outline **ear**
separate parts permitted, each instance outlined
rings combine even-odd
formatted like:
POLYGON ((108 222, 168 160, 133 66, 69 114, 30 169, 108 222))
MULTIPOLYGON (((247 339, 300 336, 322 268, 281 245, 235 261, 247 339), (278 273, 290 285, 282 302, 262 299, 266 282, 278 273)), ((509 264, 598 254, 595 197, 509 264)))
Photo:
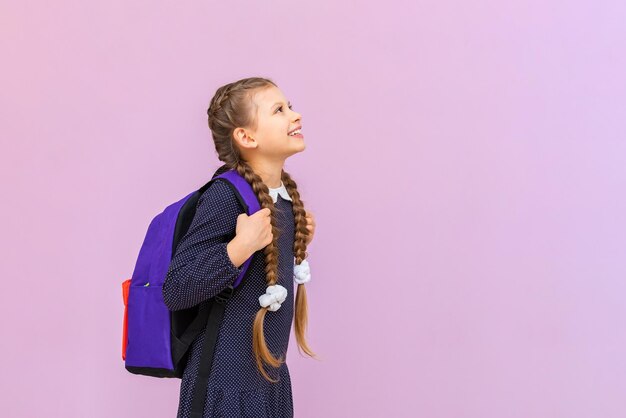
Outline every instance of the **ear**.
POLYGON ((236 128, 233 132, 233 138, 241 147, 246 148, 256 148, 258 145, 257 141, 254 139, 249 131, 243 128, 236 128))

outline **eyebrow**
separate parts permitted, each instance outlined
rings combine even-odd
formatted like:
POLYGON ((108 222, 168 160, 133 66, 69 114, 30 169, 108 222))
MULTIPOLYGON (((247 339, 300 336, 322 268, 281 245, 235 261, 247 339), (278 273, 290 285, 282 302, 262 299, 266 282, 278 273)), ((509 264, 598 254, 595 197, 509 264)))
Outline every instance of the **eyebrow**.
MULTIPOLYGON (((273 110, 277 105, 285 104, 282 102, 279 102, 275 103, 272 107, 273 110)), ((287 103, 289 107, 290 105, 291 107, 291 103, 290 101, 287 103)))

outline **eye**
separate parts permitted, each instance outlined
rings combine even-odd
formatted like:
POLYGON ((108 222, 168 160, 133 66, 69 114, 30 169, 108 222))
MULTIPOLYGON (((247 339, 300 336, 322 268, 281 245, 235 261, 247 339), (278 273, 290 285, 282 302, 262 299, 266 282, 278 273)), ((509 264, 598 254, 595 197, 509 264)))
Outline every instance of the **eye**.
MULTIPOLYGON (((283 106, 282 105, 278 107, 277 110, 277 111, 280 110, 282 111, 283 106)), ((293 108, 293 106, 291 105, 289 105, 289 109, 292 110, 293 108)))

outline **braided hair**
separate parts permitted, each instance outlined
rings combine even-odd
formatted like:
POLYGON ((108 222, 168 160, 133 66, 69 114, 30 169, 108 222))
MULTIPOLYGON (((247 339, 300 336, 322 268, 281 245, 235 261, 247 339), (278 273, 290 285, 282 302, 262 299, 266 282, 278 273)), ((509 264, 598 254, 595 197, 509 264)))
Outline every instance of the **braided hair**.
MULTIPOLYGON (((270 79, 258 77, 249 77, 230 83, 218 88, 208 108, 208 124, 210 128, 219 160, 225 163, 226 169, 235 169, 251 186, 260 203, 261 208, 269 208, 271 213, 271 222, 273 241, 264 248, 266 280, 268 286, 276 284, 278 277, 278 248, 277 241, 279 232, 275 216, 275 207, 267 186, 243 157, 235 143, 232 135, 236 127, 251 127, 256 130, 258 121, 256 117, 258 107, 252 98, 256 91, 277 85, 270 79)), ((295 182, 283 168, 281 178, 291 198, 295 225, 295 235, 294 248, 295 264, 299 264, 308 256, 306 240, 309 232, 307 228, 306 213, 295 182)), ((261 307, 255 317, 253 325, 253 351, 258 369, 265 379, 274 382, 264 369, 264 364, 277 368, 286 360, 281 356, 276 359, 267 346, 263 331, 263 322, 269 307, 261 307)), ((295 302, 295 319, 294 323, 296 339, 299 349, 312 357, 316 356, 309 347, 304 336, 307 324, 307 298, 304 284, 298 284, 295 302)))

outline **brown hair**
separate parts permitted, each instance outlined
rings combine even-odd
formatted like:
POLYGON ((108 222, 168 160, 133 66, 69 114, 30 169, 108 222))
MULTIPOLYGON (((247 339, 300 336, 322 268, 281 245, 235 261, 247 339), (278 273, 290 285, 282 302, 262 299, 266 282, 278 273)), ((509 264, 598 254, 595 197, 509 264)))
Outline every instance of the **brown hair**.
MULTIPOLYGON (((268 187, 243 158, 232 136, 234 129, 238 127, 249 127, 257 129, 257 106, 252 99, 257 91, 276 85, 270 78, 252 77, 238 80, 218 88, 208 108, 208 121, 219 160, 224 162, 228 169, 235 169, 250 184, 260 203, 261 208, 269 208, 271 212, 271 220, 273 241, 264 248, 266 267, 266 278, 268 286, 276 284, 278 277, 278 251, 277 240, 279 231, 276 224, 274 203, 269 193, 268 187)), ((294 247, 295 263, 299 264, 307 257, 306 240, 308 233, 304 204, 299 195, 296 183, 283 168, 281 178, 292 200, 292 205, 295 222, 295 236, 294 247)), ((267 347, 263 331, 263 323, 268 307, 261 307, 256 315, 253 326, 253 351, 260 373, 269 381, 274 382, 264 369, 263 362, 275 368, 285 362, 283 357, 275 358, 267 347)), ((295 333, 298 346, 309 356, 316 357, 307 344, 304 336, 307 323, 307 298, 304 284, 298 284, 295 302, 295 333)))

